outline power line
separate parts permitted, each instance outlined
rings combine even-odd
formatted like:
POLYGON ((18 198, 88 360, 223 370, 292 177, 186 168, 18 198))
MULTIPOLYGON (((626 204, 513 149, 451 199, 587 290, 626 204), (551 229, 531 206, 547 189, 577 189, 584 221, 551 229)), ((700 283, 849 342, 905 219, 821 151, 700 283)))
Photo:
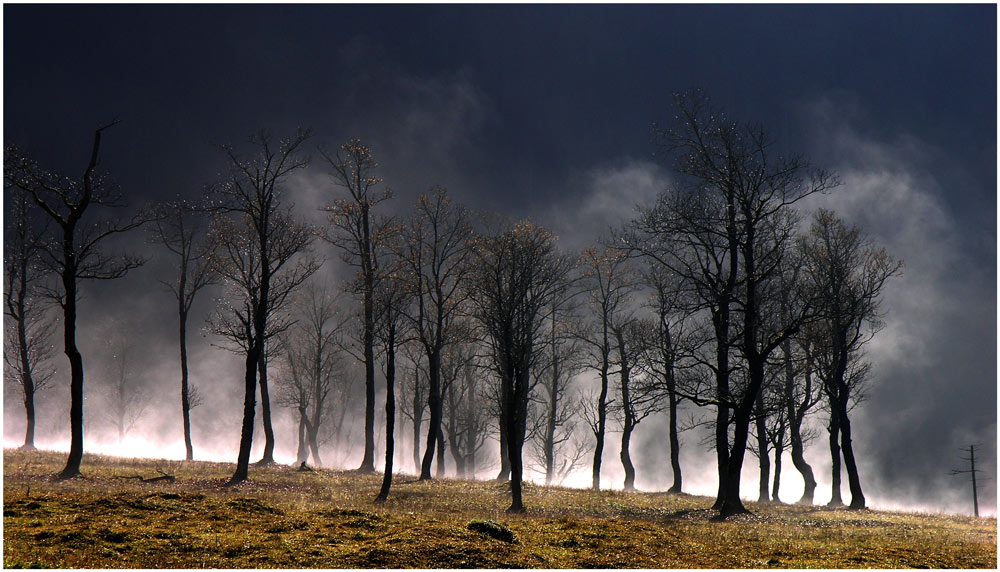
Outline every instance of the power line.
MULTIPOLYGON (((967 450, 969 453, 969 457, 961 459, 970 462, 970 469, 960 470, 956 469, 949 472, 950 475, 970 474, 971 476, 974 508, 974 513, 975 517, 979 517, 978 497, 977 484, 977 473, 981 473, 983 472, 975 467, 975 454, 974 449, 975 445, 971 445, 967 450)), ((961 450, 966 451, 966 449, 961 450)))

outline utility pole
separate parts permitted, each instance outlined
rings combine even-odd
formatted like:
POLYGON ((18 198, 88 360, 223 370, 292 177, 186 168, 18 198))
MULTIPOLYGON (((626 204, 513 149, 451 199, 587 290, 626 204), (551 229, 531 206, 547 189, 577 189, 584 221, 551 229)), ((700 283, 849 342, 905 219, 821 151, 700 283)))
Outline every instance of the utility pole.
POLYGON ((977 484, 976 475, 978 471, 975 466, 975 462, 974 445, 970 445, 968 450, 970 457, 962 459, 970 462, 970 469, 964 470, 953 470, 949 473, 952 475, 966 474, 967 473, 971 475, 974 507, 974 513, 975 517, 979 517, 977 484))

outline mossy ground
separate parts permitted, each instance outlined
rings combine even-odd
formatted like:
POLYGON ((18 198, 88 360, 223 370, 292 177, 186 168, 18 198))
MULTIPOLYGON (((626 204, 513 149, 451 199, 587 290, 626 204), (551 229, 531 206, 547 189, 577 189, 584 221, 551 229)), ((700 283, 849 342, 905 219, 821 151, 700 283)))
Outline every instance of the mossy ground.
POLYGON ((234 466, 222 463, 132 460, 86 455, 82 477, 60 482, 53 478, 65 462, 65 454, 4 450, 3 567, 170 568, 720 568, 907 568, 997 568, 996 520, 957 516, 838 510, 816 507, 747 504, 754 514, 717 521, 709 498, 661 493, 598 492, 526 486, 524 515, 506 515, 510 492, 504 483, 449 480, 421 482, 402 474, 396 478, 387 504, 373 505, 382 477, 341 471, 299 472, 287 465, 251 469, 251 481, 235 487, 223 487, 234 466), (519 542, 505 542, 468 528, 472 520, 492 520, 512 530, 519 542), (177 477, 175 482, 144 483, 126 476, 157 477, 158 469, 177 477))

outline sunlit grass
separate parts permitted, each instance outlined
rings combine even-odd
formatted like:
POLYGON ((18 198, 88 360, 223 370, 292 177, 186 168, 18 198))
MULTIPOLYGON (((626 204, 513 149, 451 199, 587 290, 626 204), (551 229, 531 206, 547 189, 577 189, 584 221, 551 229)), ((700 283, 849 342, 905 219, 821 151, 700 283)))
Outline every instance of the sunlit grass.
POLYGON ((925 567, 996 568, 996 519, 772 505, 748 504, 754 514, 717 522, 709 498, 659 493, 599 492, 525 485, 526 514, 513 516, 504 512, 510 501, 506 483, 447 480, 422 483, 409 476, 398 475, 388 502, 377 508, 372 502, 380 486, 381 476, 322 470, 301 473, 286 465, 252 469, 250 482, 236 487, 223 487, 234 466, 222 463, 134 460, 86 455, 81 478, 61 482, 53 479, 65 460, 64 453, 4 451, 4 567, 173 568, 473 568, 477 567, 586 568, 763 568, 767 567, 818 568, 925 567), (514 533, 517 542, 507 541, 470 529, 470 522, 490 520, 514 533), (145 483, 125 476, 155 477, 160 471, 176 476, 176 482, 145 483))

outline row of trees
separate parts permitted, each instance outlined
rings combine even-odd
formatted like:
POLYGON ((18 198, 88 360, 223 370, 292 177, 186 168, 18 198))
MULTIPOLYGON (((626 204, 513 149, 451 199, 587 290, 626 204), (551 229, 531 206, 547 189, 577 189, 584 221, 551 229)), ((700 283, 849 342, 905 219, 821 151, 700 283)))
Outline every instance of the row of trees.
POLYGON ((99 250, 102 239, 147 224, 152 238, 175 257, 179 274, 167 283, 178 305, 182 419, 188 460, 193 457, 186 335, 188 316, 197 292, 218 283, 223 294, 209 328, 244 358, 244 401, 240 448, 232 484, 247 479, 259 394, 265 441, 262 463, 273 463, 274 445, 269 367, 276 371, 278 402, 295 410, 298 422, 298 462, 319 462, 320 426, 343 425, 329 404, 346 398, 351 360, 364 370, 364 451, 360 471, 375 472, 377 368, 386 384, 384 482, 377 500, 384 501, 391 488, 397 408, 412 422, 414 459, 423 480, 443 475, 446 452, 455 460, 458 474, 474 475, 477 457, 492 433, 500 441, 500 479, 510 479, 513 511, 521 511, 525 447, 544 469, 546 482, 559 481, 592 451, 592 487, 599 489, 606 436, 613 421, 621 430, 620 456, 627 490, 635 485, 630 439, 639 423, 656 412, 667 412, 674 493, 682 486, 679 415, 682 403, 711 408, 719 481, 716 508, 726 515, 745 511, 738 494, 747 450, 759 456, 762 500, 769 500, 770 455, 775 457, 774 499, 785 447, 806 484, 802 502, 813 503, 816 481, 802 451, 811 434, 805 420, 826 405, 836 503, 840 502, 840 458, 844 460, 854 509, 865 505, 851 438, 850 409, 860 400, 867 370, 862 347, 880 327, 878 301, 885 282, 900 270, 899 263, 829 211, 819 210, 806 230, 795 207, 803 198, 835 188, 838 179, 796 156, 780 157, 761 126, 731 121, 698 91, 677 96, 677 117, 656 132, 662 149, 673 161, 676 184, 597 245, 575 256, 561 251, 550 231, 529 221, 514 222, 498 215, 474 216, 437 187, 419 196, 408 218, 389 217, 379 205, 393 197, 381 184, 372 150, 355 139, 322 156, 338 192, 327 208, 329 225, 316 229, 296 219, 286 201, 288 175, 308 165, 302 150, 312 134, 305 130, 277 143, 264 131, 251 136, 246 152, 223 146, 231 171, 202 205, 160 205, 123 224, 80 225, 89 205, 116 205, 96 170, 103 127, 96 132, 90 163, 79 181, 53 176, 12 146, 6 149, 5 178, 18 224, 8 225, 6 291, 11 371, 23 388, 31 438, 33 390, 51 379, 43 344, 51 326, 35 299, 55 299, 62 310, 65 352, 71 363, 72 447, 63 478, 78 475, 82 448, 82 361, 74 337, 78 279, 118 278, 142 262, 134 257, 112 258, 99 250), (342 289, 356 300, 356 312, 346 310, 342 297, 315 286, 320 263, 309 249, 316 238, 333 245, 355 273, 342 289), (595 391, 573 393, 573 382, 586 375, 599 383, 595 391), (32 220, 32 209, 44 214, 45 226, 32 220))

